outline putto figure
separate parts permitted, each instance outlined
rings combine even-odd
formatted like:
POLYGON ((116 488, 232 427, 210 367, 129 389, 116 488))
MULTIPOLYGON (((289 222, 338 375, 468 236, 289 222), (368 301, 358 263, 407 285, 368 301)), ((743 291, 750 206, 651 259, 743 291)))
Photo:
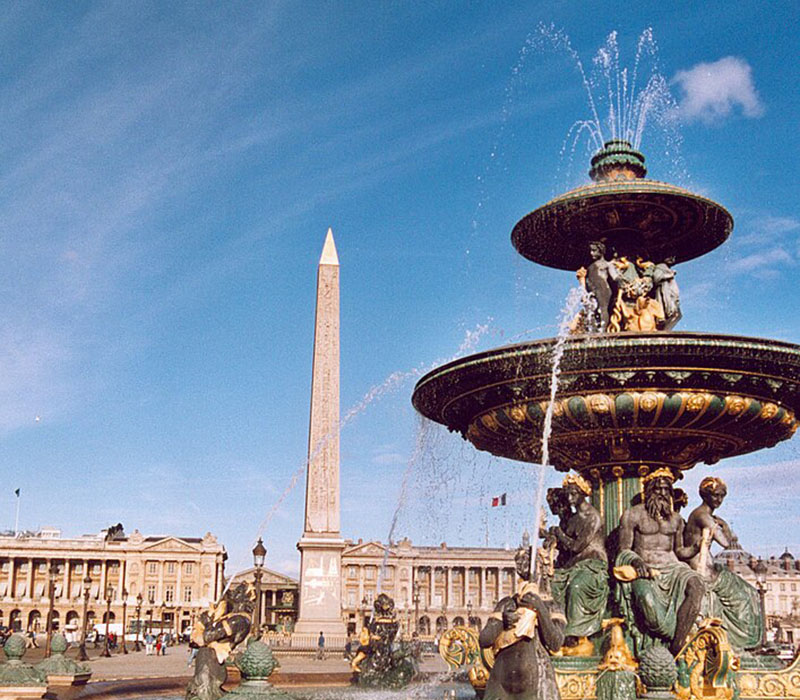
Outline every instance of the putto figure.
POLYGON ((598 512, 587 500, 593 490, 587 480, 578 474, 570 474, 564 479, 562 490, 568 505, 568 516, 561 518, 561 524, 550 529, 550 533, 556 540, 559 550, 558 564, 552 582, 553 597, 566 613, 565 642, 562 650, 565 655, 589 656, 594 652, 594 645, 588 638, 601 630, 606 611, 609 593, 608 578, 608 566, 602 520, 598 512))
POLYGON ((707 593, 703 602, 702 611, 705 616, 721 619, 733 649, 741 650, 758 648, 762 640, 764 621, 761 614, 760 601, 756 589, 726 567, 714 563, 710 550, 710 544, 714 541, 726 549, 737 544, 737 539, 727 522, 714 514, 727 495, 727 487, 722 479, 715 477, 706 477, 700 482, 699 491, 703 503, 692 511, 687 522, 684 538, 687 545, 699 545, 700 551, 688 562, 706 581, 707 593))
POLYGON ((620 522, 619 547, 614 573, 620 584, 616 587, 619 605, 629 625, 637 656, 644 650, 655 643, 666 642, 674 656, 680 650, 700 611, 706 586, 701 575, 685 562, 700 552, 699 544, 684 545, 684 522, 673 506, 673 485, 675 478, 670 469, 659 468, 644 478, 644 501, 624 511, 620 522))
POLYGON ((492 650, 494 661, 484 695, 484 700, 556 700, 560 697, 549 652, 556 652, 563 645, 565 617, 553 600, 539 594, 536 584, 530 582, 530 547, 524 547, 517 550, 515 561, 517 572, 521 580, 517 592, 512 596, 504 598, 498 603, 479 636, 480 647, 492 650))

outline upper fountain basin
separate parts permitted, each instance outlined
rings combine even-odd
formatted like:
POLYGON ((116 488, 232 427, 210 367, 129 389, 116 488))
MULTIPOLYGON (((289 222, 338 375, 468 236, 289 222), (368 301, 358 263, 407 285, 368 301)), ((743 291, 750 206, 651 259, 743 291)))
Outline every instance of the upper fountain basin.
MULTIPOLYGON (((800 413, 800 345, 735 336, 695 333, 624 333, 616 335, 582 335, 568 337, 561 362, 550 442, 550 463, 559 470, 630 469, 640 474, 644 465, 687 469, 699 462, 713 463, 722 458, 755 451, 791 437, 798 425, 796 415, 800 413)), ((418 381, 411 401, 420 413, 469 439, 477 448, 503 457, 530 462, 540 462, 544 418, 549 402, 554 338, 490 350, 451 362, 428 373, 418 381)))
POLYGON ((598 181, 570 191, 557 197, 524 217, 516 224, 511 235, 512 243, 521 255, 540 264, 560 269, 573 270, 590 265, 589 242, 601 240, 624 255, 641 256, 659 262, 671 257, 680 262, 698 257, 714 249, 727 239, 733 228, 733 218, 721 205, 675 185, 636 177, 598 181))

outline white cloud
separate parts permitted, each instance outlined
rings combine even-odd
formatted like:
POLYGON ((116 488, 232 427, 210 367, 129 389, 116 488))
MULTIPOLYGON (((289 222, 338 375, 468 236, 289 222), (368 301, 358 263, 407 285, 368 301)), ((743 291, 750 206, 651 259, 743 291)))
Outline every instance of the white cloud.
POLYGON ((716 122, 728 116, 738 107, 743 115, 751 119, 763 115, 764 108, 753 83, 751 66, 744 59, 729 56, 710 63, 700 63, 689 69, 677 72, 672 81, 678 84, 683 92, 680 102, 680 112, 687 121, 698 120, 708 123, 716 122))
POLYGON ((752 273, 760 270, 771 269, 785 265, 794 265, 794 260, 790 254, 782 248, 777 247, 749 255, 732 261, 728 266, 730 271, 736 273, 752 273))

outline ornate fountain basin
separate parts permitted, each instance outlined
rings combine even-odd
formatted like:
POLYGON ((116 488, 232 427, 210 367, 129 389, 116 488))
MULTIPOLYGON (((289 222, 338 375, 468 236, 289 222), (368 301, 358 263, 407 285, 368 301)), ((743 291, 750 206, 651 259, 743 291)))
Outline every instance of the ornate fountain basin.
MULTIPOLYGON (((625 333, 617 335, 573 336, 567 340, 561 365, 549 447, 551 464, 558 470, 592 471, 594 477, 608 469, 620 477, 623 472, 640 475, 661 466, 683 469, 772 446, 792 436, 797 428, 800 411, 800 345, 751 338, 695 333, 625 333)), ((416 385, 412 403, 423 415, 459 432, 479 449, 514 460, 540 462, 544 420, 549 402, 554 338, 495 349, 451 362, 428 373, 416 385)))
POLYGON ((518 222, 511 234, 512 244, 525 257, 540 264, 560 269, 575 270, 590 263, 588 242, 603 239, 626 254, 641 254, 660 262, 672 255, 678 263, 701 256, 723 243, 733 230, 733 218, 721 205, 677 186, 652 180, 634 179, 598 182, 569 191, 530 213, 518 222))

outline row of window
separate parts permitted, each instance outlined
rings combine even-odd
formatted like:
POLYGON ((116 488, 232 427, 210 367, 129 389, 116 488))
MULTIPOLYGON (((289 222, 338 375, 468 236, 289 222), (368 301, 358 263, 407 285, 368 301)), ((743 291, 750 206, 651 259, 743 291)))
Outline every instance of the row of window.
MULTIPOLYGON (((147 561, 147 573, 158 574, 160 561, 147 561)), ((176 573, 178 562, 174 561, 167 561, 164 566, 167 574, 176 573)), ((72 562, 70 568, 71 572, 75 574, 83 574, 83 562, 72 562)), ((47 562, 39 561, 34 563, 34 570, 43 574, 47 573, 47 562)), ((193 575, 194 562, 183 562, 183 573, 187 575, 193 575)), ((91 574, 100 574, 102 564, 98 562, 89 564, 89 570, 91 574)), ((20 561, 16 568, 17 573, 28 573, 28 561, 20 561)), ((108 563, 108 572, 113 573, 119 572, 119 562, 113 561, 108 563)), ((0 572, 6 573, 10 571, 10 563, 7 559, 0 563, 0 572)), ((59 573, 64 573, 64 562, 56 563, 56 568, 59 573)), ((131 568, 135 571, 138 567, 134 563, 131 568)))

